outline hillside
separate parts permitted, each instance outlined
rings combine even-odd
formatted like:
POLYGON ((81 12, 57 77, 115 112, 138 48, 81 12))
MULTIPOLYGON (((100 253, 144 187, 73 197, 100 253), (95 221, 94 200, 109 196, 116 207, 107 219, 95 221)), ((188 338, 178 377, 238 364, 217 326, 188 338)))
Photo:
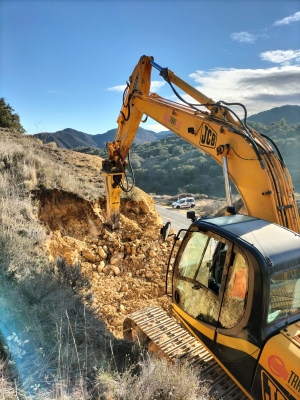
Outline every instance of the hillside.
POLYGON ((258 122, 265 125, 268 125, 274 122, 277 123, 283 118, 284 118, 287 124, 300 124, 300 106, 296 105, 284 105, 286 106, 277 107, 249 116, 247 120, 258 122))
POLYGON ((105 202, 100 158, 42 144, 37 138, 25 136, 8 129, 0 129, 0 166, 1 170, 0 191, 1 201, 0 222, 0 272, 0 312, 1 316, 0 335, 0 356, 7 355, 15 362, 10 367, 0 362, 0 393, 4 399, 18 399, 25 392, 32 399, 72 399, 111 398, 119 387, 132 391, 138 381, 129 379, 131 368, 135 368, 135 363, 140 362, 140 368, 163 368, 165 389, 161 386, 157 390, 182 390, 186 395, 182 398, 188 400, 194 398, 194 391, 200 389, 191 370, 175 367, 174 376, 165 364, 140 358, 143 351, 122 339, 122 323, 128 313, 149 305, 157 305, 169 312, 170 301, 165 295, 165 273, 171 242, 162 242, 159 235, 161 220, 155 209, 153 200, 138 188, 122 200, 121 209, 122 230, 113 233, 105 227, 105 202), (129 368, 128 375, 120 375, 124 368, 129 368), (9 375, 13 375, 11 387, 9 375), (186 374, 181 381, 180 374, 186 374), (18 387, 18 397, 14 392, 18 387))
MULTIPOLYGON (((107 142, 111 141, 115 138, 116 129, 111 129, 105 133, 101 134, 92 135, 69 128, 63 130, 52 133, 41 133, 34 135, 39 139, 45 144, 53 142, 60 148, 73 149, 82 147, 103 148, 105 147, 107 142)), ((141 127, 139 127, 135 138, 134 143, 141 144, 152 142, 160 139, 170 134, 170 131, 163 131, 158 133, 153 131, 147 130, 141 127)))
MULTIPOLYGON (((153 142, 146 145, 133 145, 130 154, 136 185, 148 193, 163 195, 169 195, 192 194, 202 193, 210 196, 225 197, 225 192, 222 168, 210 157, 174 134, 158 141, 153 142)), ((299 162, 300 140, 300 124, 286 124, 284 121, 266 126, 256 122, 248 122, 253 128, 269 137, 276 143, 280 150, 292 177, 295 190, 300 193, 300 173, 299 162)), ((98 155, 103 158, 107 157, 107 149, 83 148, 80 151, 91 154, 98 155)))

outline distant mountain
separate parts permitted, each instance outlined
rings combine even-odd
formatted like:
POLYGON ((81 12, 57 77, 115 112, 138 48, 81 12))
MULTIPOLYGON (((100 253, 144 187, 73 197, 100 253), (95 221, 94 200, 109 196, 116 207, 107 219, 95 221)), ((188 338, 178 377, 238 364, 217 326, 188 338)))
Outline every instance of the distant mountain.
POLYGON ((87 146, 87 142, 89 147, 97 147, 93 139, 93 136, 73 129, 69 128, 63 130, 52 133, 41 133, 34 135, 45 143, 55 142, 59 148, 71 149, 76 147, 87 146))
MULTIPOLYGON (((72 149, 82 147, 101 148, 105 148, 107 142, 111 141, 115 138, 116 129, 111 129, 105 133, 101 134, 92 135, 69 128, 52 133, 45 132, 34 135, 45 143, 55 142, 59 148, 72 149)), ((158 133, 153 131, 147 130, 143 128, 139 127, 133 143, 139 144, 143 144, 152 142, 158 140, 167 136, 172 133, 169 131, 163 131, 158 133)))
MULTIPOLYGON (((45 132, 34 135, 45 143, 55 142, 59 148, 74 149, 83 147, 98 148, 105 148, 107 142, 113 141, 116 131, 116 129, 109 130, 105 133, 93 135, 75 130, 75 129, 68 128, 63 130, 52 133, 45 132)), ((278 107, 248 117, 249 121, 258 122, 265 125, 268 125, 273 122, 278 122, 284 117, 286 124, 295 124, 300 123, 300 106, 284 105, 286 106, 278 107)), ((140 144, 150 143, 154 141, 159 140, 167 136, 172 135, 172 131, 161 131, 159 133, 139 127, 133 143, 140 144)))
POLYGON ((268 125, 273 122, 279 122, 283 117, 287 124, 295 124, 300 123, 300 106, 294 105, 287 105, 278 107, 252 115, 247 119, 251 121, 259 122, 265 125, 268 125))

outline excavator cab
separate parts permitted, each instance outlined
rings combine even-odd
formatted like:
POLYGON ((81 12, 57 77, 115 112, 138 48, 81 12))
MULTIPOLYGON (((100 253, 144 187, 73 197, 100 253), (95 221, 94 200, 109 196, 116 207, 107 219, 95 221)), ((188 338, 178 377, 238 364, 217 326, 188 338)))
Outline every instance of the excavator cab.
POLYGON ((300 270, 299 259, 300 235, 272 223, 260 219, 242 215, 233 215, 217 218, 202 218, 194 221, 184 236, 175 259, 172 282, 172 300, 174 314, 189 331, 206 346, 231 377, 249 393, 261 384, 257 375, 258 359, 268 339, 292 322, 300 319, 300 270))

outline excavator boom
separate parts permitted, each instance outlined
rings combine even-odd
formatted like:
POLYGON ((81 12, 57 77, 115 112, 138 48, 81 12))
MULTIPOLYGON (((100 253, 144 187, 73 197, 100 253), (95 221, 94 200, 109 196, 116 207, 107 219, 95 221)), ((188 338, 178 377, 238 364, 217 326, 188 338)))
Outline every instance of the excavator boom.
POLYGON ((105 177, 107 197, 107 224, 113 228, 119 228, 120 187, 122 188, 127 165, 126 159, 143 115, 149 116, 185 140, 212 157, 218 164, 222 166, 225 178, 228 204, 231 206, 229 184, 229 176, 235 185, 242 198, 249 215, 259 217, 286 227, 296 232, 300 232, 300 222, 291 178, 279 151, 277 155, 273 147, 277 150, 276 145, 267 138, 247 126, 246 119, 242 121, 228 107, 224 102, 216 102, 206 96, 178 77, 171 71, 156 64, 153 57, 142 56, 132 74, 123 97, 123 104, 117 121, 118 128, 114 141, 106 144, 109 150, 108 159, 102 164, 105 177), (171 86, 175 94, 179 97, 180 103, 170 101, 150 92, 151 67, 158 69, 161 75, 171 86), (175 89, 174 85, 180 88, 183 92, 199 102, 199 106, 205 106, 209 111, 203 112, 194 104, 189 103, 180 96, 175 89))

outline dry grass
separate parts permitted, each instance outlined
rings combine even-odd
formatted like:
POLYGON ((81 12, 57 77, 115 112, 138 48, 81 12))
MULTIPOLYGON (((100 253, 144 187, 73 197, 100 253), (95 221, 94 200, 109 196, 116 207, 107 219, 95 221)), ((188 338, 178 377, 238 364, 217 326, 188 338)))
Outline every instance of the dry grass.
POLYGON ((199 379, 194 371, 186 365, 178 364, 173 364, 165 359, 159 359, 148 356, 140 360, 138 373, 134 373, 132 369, 128 369, 123 373, 108 374, 103 371, 98 372, 96 387, 98 387, 102 393, 100 398, 104 400, 112 399, 121 400, 194 400, 198 399, 203 400, 208 398, 208 389, 203 385, 200 387, 199 379))
POLYGON ((65 162, 67 155, 72 153, 65 150, 44 146, 41 142, 33 137, 29 137, 18 134, 14 132, 7 133, 0 129, 0 144, 1 148, 0 161, 0 170, 3 174, 8 173, 12 182, 17 190, 27 193, 34 189, 42 188, 61 189, 70 191, 85 199, 90 200, 97 198, 103 191, 103 183, 96 168, 91 165, 91 173, 89 177, 77 172, 81 169, 76 164, 76 158, 74 154, 74 165, 65 162))
POLYGON ((40 400, 137 399, 142 398, 139 393, 143 393, 144 399, 169 399, 172 392, 172 399, 193 399, 192 395, 180 397, 182 392, 191 393, 192 387, 197 393, 198 387, 194 375, 187 367, 172 366, 159 361, 145 360, 136 368, 141 353, 132 344, 116 339, 106 328, 103 322, 96 319, 92 312, 86 308, 80 294, 81 289, 87 287, 87 282, 83 278, 78 267, 67 266, 64 260, 58 260, 50 265, 42 247, 47 234, 37 219, 37 206, 31 198, 31 190, 44 187, 65 189, 86 198, 93 198, 100 191, 87 179, 79 178, 62 164, 55 163, 43 151, 43 146, 38 142, 14 133, 10 138, 0 132, 0 319, 0 356, 6 358, 0 364, 0 399, 13 400, 40 400), (163 380, 156 380, 161 376, 165 376, 163 380), (167 387, 167 380, 173 386, 167 387), (140 371, 139 376, 132 373, 140 371))

